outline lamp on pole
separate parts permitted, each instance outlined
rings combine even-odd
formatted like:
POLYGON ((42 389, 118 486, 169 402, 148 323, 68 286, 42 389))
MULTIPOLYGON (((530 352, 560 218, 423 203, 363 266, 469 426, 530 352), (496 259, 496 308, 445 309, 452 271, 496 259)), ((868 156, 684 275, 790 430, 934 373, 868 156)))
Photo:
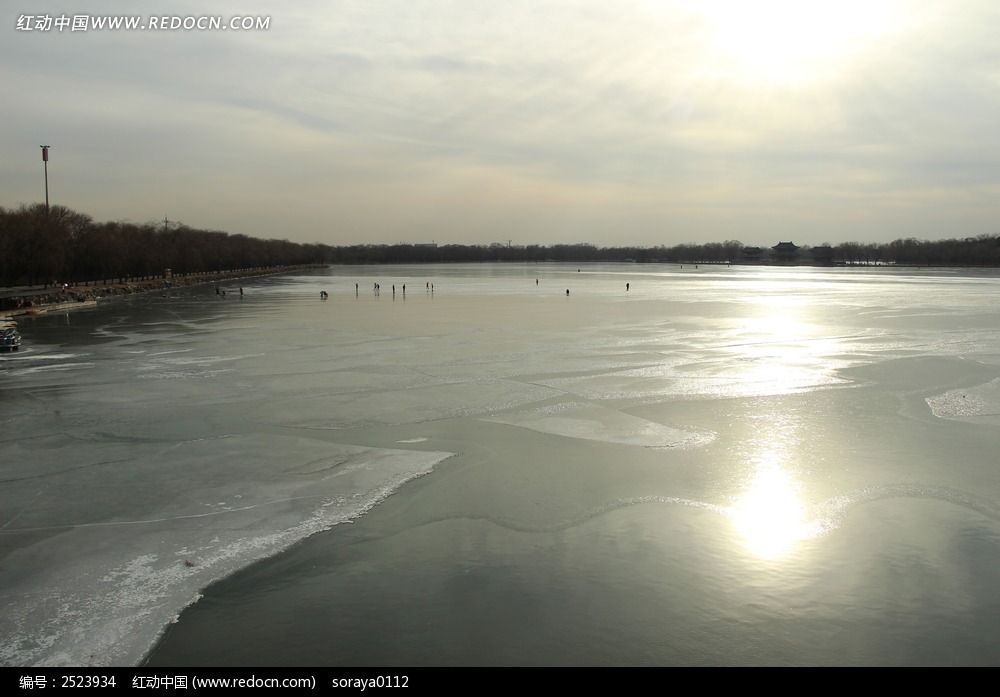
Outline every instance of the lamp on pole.
POLYGON ((49 201, 48 186, 47 173, 48 151, 50 147, 49 145, 41 145, 45 177, 45 190, 46 212, 48 215, 49 211, 49 201))

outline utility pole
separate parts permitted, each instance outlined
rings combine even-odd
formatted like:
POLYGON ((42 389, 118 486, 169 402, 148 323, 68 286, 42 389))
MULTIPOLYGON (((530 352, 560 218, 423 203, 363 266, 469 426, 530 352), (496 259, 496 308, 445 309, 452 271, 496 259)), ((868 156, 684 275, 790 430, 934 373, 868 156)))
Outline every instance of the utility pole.
POLYGON ((41 145, 42 155, 45 177, 45 191, 46 213, 49 214, 49 195, 48 190, 47 169, 49 145, 41 145))

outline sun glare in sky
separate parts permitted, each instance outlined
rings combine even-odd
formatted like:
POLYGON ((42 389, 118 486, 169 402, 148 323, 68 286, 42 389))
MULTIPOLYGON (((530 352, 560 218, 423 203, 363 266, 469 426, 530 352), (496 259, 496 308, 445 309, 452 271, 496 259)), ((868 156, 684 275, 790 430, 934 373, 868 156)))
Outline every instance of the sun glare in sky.
POLYGON ((774 84, 793 85, 832 78, 849 69, 854 62, 878 46, 880 41, 899 29, 905 17, 895 2, 888 0, 840 0, 836 2, 804 0, 699 0, 687 4, 686 9, 705 33, 706 60, 712 70, 741 83, 752 85, 774 84))
MULTIPOLYGON (((0 206, 13 207, 45 200, 37 144, 52 144, 49 178, 52 201, 102 220, 176 220, 198 227, 312 243, 361 244, 401 242, 630 245, 655 246, 734 239, 758 247, 789 239, 799 245, 996 235, 1000 190, 1000 77, 996 50, 1000 3, 989 0, 661 0, 527 2, 330 2, 303 0, 274 11, 267 31, 63 32, 14 31, 0 42, 5 87, 19 98, 0 103, 0 206)), ((189 0, 160 0, 157 15, 189 15, 189 0)), ((242 13, 270 13, 259 1, 242 13)), ((115 0, 123 13, 136 3, 115 0)))

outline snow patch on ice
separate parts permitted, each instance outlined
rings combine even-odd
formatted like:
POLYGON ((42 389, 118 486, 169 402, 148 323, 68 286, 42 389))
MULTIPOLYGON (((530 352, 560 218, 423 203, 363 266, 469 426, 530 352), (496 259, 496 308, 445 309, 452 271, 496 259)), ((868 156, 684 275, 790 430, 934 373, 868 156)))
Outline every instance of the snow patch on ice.
POLYGON ((173 467, 175 477, 184 477, 182 470, 205 470, 210 462, 221 468, 178 499, 164 481, 163 507, 136 519, 110 513, 104 519, 68 523, 59 515, 48 526, 37 521, 33 527, 7 526, 0 535, 40 534, 37 542, 10 552, 0 570, 0 587, 4 587, 4 607, 0 629, 0 665, 51 665, 72 666, 137 664, 184 607, 197 600, 202 589, 253 562, 278 553, 306 537, 360 517, 407 482, 428 473, 452 453, 378 449, 289 438, 281 451, 295 454, 292 461, 269 466, 253 460, 253 452, 265 452, 257 437, 246 436, 187 443, 170 451, 169 458, 150 463, 161 468, 173 467), (234 454, 230 459, 222 456, 223 449, 234 454), (324 457, 328 466, 318 467, 324 457))
POLYGON ((600 406, 578 402, 568 402, 490 417, 482 420, 512 425, 544 433, 573 438, 648 447, 677 448, 701 447, 715 439, 715 433, 699 433, 673 428, 612 409, 600 406))
POLYGON ((939 418, 990 424, 1000 423, 1000 377, 984 384, 968 388, 950 390, 934 397, 929 397, 925 400, 934 415, 939 418))

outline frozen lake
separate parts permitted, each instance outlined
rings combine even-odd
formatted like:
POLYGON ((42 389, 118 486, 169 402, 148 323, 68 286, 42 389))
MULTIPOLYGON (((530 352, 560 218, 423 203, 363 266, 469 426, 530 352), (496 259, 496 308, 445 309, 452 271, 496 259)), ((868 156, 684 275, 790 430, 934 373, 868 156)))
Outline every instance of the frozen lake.
POLYGON ((224 298, 208 287, 124 299, 95 309, 22 321, 24 350, 0 357, 0 664, 9 665, 136 664, 283 665, 489 664, 596 665, 1000 665, 1000 271, 514 264, 329 268, 314 274, 247 280, 243 299, 231 283, 224 298))

